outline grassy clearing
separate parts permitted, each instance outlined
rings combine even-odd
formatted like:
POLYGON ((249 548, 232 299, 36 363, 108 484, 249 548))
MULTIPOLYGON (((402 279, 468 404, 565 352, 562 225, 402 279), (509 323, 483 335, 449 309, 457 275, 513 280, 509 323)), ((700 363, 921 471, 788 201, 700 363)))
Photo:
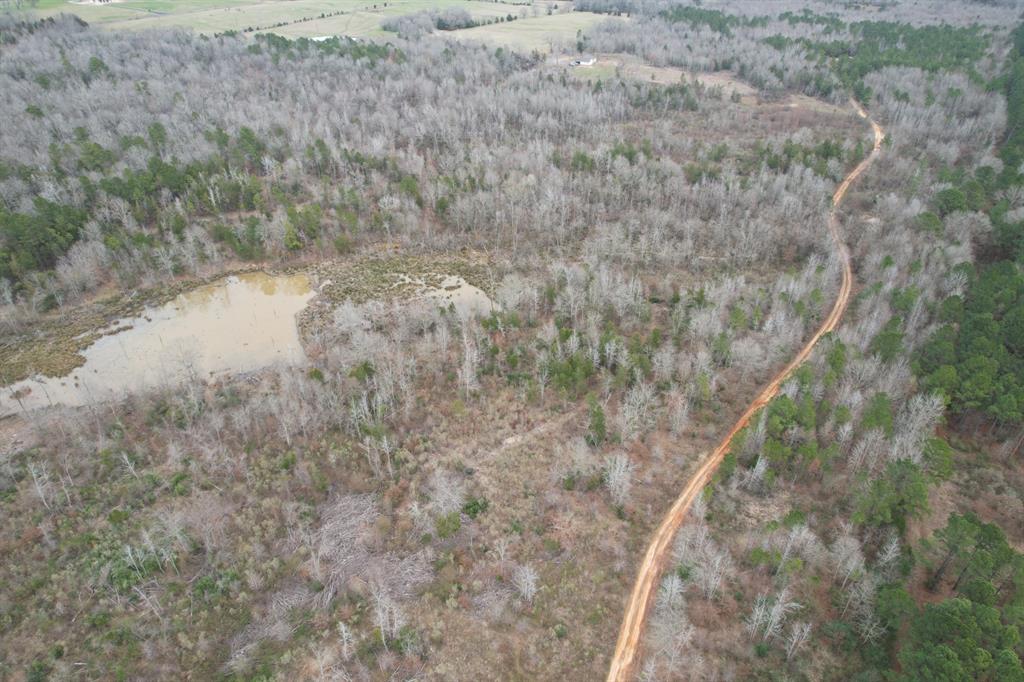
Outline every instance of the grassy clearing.
POLYGON ((138 29, 175 27, 190 28, 203 33, 211 33, 259 27, 275 27, 273 32, 290 37, 309 37, 337 34, 364 37, 386 35, 380 28, 382 18, 432 9, 458 7, 466 9, 475 19, 482 20, 511 14, 518 17, 525 6, 499 2, 479 2, 472 0, 390 0, 386 2, 371 2, 367 0, 292 0, 288 2, 243 0, 132 0, 99 5, 81 4, 64 0, 42 0, 37 12, 42 15, 65 13, 75 14, 90 23, 113 29, 138 29))
POLYGON ((390 0, 386 3, 363 0, 202 0, 131 0, 98 4, 83 4, 66 0, 41 0, 37 10, 38 15, 48 16, 64 13, 75 14, 90 23, 109 29, 189 28, 204 33, 248 30, 269 31, 292 38, 343 35, 358 37, 375 37, 389 35, 379 27, 383 19, 426 10, 438 10, 453 7, 465 8, 477 21, 514 16, 516 21, 472 28, 445 34, 522 51, 550 51, 553 45, 574 43, 578 32, 608 17, 591 13, 569 12, 546 15, 546 4, 536 6, 537 16, 532 16, 535 10, 528 5, 470 0, 390 0))
POLYGON ((408 0, 397 3, 388 2, 388 6, 374 9, 355 11, 340 15, 291 24, 283 27, 275 28, 272 32, 292 38, 331 35, 343 35, 359 37, 392 36, 380 28, 381 21, 386 18, 431 9, 443 9, 449 7, 458 7, 466 9, 475 20, 486 20, 509 15, 517 16, 521 8, 510 4, 461 0, 441 0, 437 2, 426 0, 408 0))
POLYGON ((609 19, 607 16, 584 12, 567 13, 521 19, 513 22, 476 27, 452 32, 459 39, 481 42, 525 52, 536 50, 540 52, 551 52, 554 46, 571 44, 575 42, 578 31, 584 31, 601 21, 609 19))
MULTIPOLYGON (((113 2, 102 4, 85 4, 60 0, 41 0, 36 11, 41 15, 48 16, 62 13, 75 14, 91 24, 107 25, 123 22, 150 20, 160 17, 183 17, 207 12, 268 3, 254 3, 250 0, 182 0, 175 2, 164 0, 129 0, 125 2, 113 2)), ((341 3, 354 5, 363 4, 352 0, 341 0, 341 3)), ((166 25, 183 25, 178 23, 166 25)), ((294 5, 299 3, 288 3, 294 5)))
POLYGON ((617 65, 612 63, 603 63, 599 62, 589 66, 584 66, 569 68, 569 73, 572 77, 589 82, 609 80, 616 77, 619 72, 617 65))
POLYGON ((573 77, 589 82, 610 79, 615 77, 664 85, 674 85, 696 81, 708 88, 720 88, 727 97, 735 92, 742 103, 752 105, 758 103, 757 91, 750 85, 738 79, 729 72, 692 72, 673 67, 661 67, 645 64, 634 56, 625 54, 598 55, 596 63, 589 66, 569 67, 570 56, 559 58, 558 63, 568 69, 573 77))

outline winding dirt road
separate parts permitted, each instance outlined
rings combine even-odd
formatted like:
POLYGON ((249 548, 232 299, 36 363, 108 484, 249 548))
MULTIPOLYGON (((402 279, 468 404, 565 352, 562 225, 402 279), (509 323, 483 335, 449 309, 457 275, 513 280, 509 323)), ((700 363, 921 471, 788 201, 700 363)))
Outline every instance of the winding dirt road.
POLYGON ((841 285, 838 296, 827 318, 786 367, 773 378, 749 406, 739 419, 690 479, 654 534, 642 563, 627 606, 607 678, 607 682, 626 682, 631 679, 636 662, 645 623, 673 539, 695 499, 700 494, 728 451, 730 442, 739 430, 746 426, 754 414, 769 403, 787 377, 808 358, 822 336, 836 329, 847 307, 852 287, 852 271, 849 250, 839 235, 838 210, 850 186, 871 164, 879 155, 884 135, 882 127, 868 115, 858 103, 852 102, 858 114, 870 122, 874 135, 874 149, 847 175, 834 192, 828 222, 829 230, 843 267, 841 285))

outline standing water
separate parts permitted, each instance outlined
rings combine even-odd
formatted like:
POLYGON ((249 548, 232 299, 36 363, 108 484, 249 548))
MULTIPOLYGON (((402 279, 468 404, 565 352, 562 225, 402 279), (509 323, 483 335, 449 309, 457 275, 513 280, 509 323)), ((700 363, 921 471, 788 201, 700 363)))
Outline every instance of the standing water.
POLYGON ((444 308, 453 307, 461 317, 487 316, 497 307, 483 290, 466 282, 462 277, 454 275, 435 275, 441 280, 429 283, 421 277, 414 277, 407 275, 400 275, 399 282, 416 286, 413 295, 413 300, 426 301, 444 308))
POLYGON ((256 272, 229 277, 180 295, 162 306, 145 309, 140 316, 115 322, 110 330, 128 328, 105 335, 82 352, 86 363, 63 377, 33 377, 0 389, 0 415, 52 405, 78 406, 93 402, 120 398, 128 393, 175 384, 184 379, 255 370, 277 363, 294 364, 305 361, 295 317, 314 294, 306 275, 274 276, 256 272))

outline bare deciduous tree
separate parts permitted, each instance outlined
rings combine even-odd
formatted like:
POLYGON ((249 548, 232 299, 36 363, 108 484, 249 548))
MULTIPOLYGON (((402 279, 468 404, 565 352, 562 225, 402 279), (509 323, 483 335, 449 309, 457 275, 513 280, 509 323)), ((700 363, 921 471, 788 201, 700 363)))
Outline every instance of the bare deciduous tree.
POLYGON ((628 501, 631 488, 633 475, 636 467, 625 453, 618 453, 609 457, 606 462, 604 475, 605 483, 614 504, 623 507, 628 501))
POLYGON ((791 660, 796 653, 805 646, 810 636, 812 628, 812 624, 807 622, 796 622, 791 626, 789 634, 786 639, 786 652, 787 660, 791 660))
POLYGON ((512 584, 522 599, 528 603, 532 603, 538 589, 538 576, 535 570, 528 564, 520 564, 513 570, 512 577, 512 584))

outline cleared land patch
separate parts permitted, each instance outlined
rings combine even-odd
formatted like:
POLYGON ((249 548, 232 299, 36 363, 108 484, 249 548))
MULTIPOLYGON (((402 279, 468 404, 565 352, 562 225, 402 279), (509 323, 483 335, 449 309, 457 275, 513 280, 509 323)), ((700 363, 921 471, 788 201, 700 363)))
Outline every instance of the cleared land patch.
POLYGON ((695 79, 707 88, 721 87, 724 95, 729 96, 734 92, 741 97, 744 103, 754 103, 757 99, 756 89, 735 77, 731 72, 723 71, 699 73, 668 66, 653 66, 642 62, 632 55, 612 54, 597 56, 595 63, 591 65, 570 66, 573 56, 560 57, 555 61, 558 65, 570 68, 573 75, 582 79, 599 79, 619 77, 664 85, 671 85, 683 82, 691 82, 695 79))
MULTIPOLYGON (((738 96, 740 104, 753 105, 769 103, 762 100, 756 89, 729 71, 699 72, 668 66, 654 66, 643 62, 633 55, 623 54, 599 54, 592 65, 571 66, 571 62, 576 58, 575 54, 556 57, 554 61, 556 67, 566 69, 574 77, 586 81, 593 81, 620 78, 664 85, 698 82, 706 89, 720 88, 724 97, 738 96)), ((849 112, 842 107, 801 94, 790 94, 782 99, 769 102, 790 109, 798 109, 830 114, 844 115, 849 112)))
POLYGON ((439 10, 455 7, 467 10, 475 20, 481 21, 510 16, 519 17, 522 10, 533 11, 528 5, 498 2, 478 2, 471 0, 390 0, 386 2, 371 2, 367 0, 292 0, 288 2, 241 0, 182 0, 176 3, 165 0, 131 0, 98 4, 90 4, 60 0, 43 0, 37 13, 47 16, 63 13, 75 14, 89 23, 112 29, 139 29, 176 27, 193 29, 203 33, 250 30, 269 30, 290 37, 312 37, 324 35, 345 35, 359 37, 389 35, 380 28, 381 19, 428 10, 439 10))
POLYGON ((555 47, 570 45, 576 40, 577 32, 581 30, 585 31, 599 22, 617 18, 586 12, 569 12, 521 19, 511 22, 480 26, 451 32, 457 39, 481 42, 525 52, 537 51, 546 53, 554 51, 555 47))

